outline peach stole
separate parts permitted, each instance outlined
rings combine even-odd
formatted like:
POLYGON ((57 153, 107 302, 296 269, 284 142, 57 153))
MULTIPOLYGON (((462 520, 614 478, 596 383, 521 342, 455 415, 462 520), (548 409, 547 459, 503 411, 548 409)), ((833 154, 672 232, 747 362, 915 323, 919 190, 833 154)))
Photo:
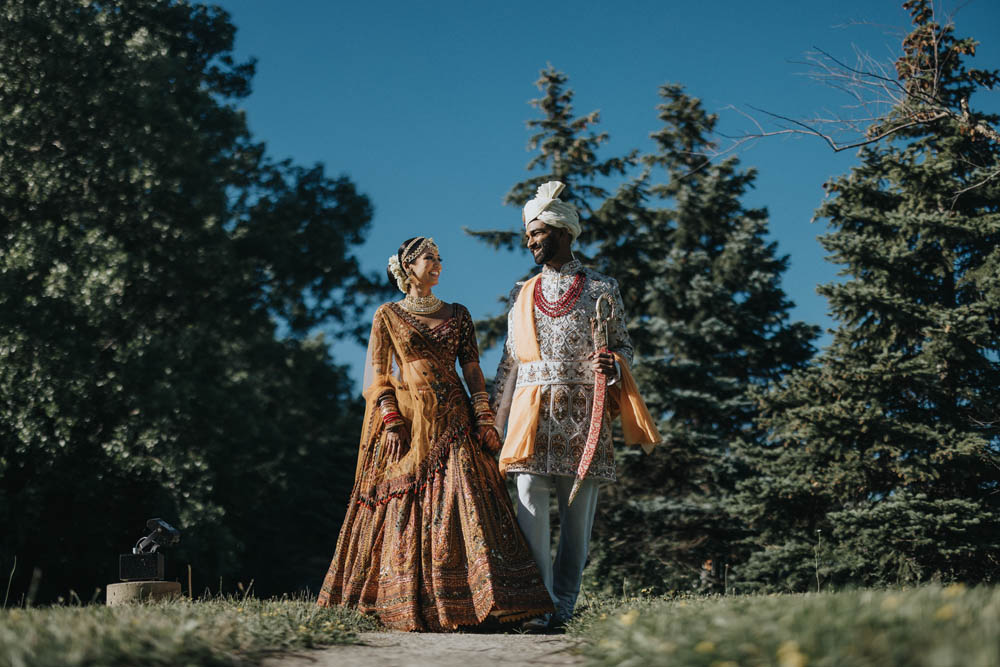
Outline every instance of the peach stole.
MULTIPOLYGON (((621 371, 621 377, 617 383, 608 388, 611 417, 621 416, 625 443, 631 445, 641 445, 648 454, 662 439, 639 391, 626 360, 621 355, 613 353, 621 371)), ((529 385, 516 388, 512 397, 505 441, 500 454, 499 466, 502 473, 509 465, 524 462, 534 454, 541 403, 541 385, 529 385)), ((515 351, 520 365, 541 360, 535 321, 533 296, 536 283, 543 277, 539 274, 524 283, 512 309, 512 331, 515 342, 515 351)))

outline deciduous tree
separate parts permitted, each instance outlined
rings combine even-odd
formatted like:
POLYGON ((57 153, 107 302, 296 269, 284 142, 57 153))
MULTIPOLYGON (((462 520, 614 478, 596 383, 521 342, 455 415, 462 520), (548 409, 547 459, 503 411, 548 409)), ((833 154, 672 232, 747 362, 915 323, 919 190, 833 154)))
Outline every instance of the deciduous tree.
POLYGON ((24 593, 33 568, 42 570, 42 598, 75 590, 82 596, 116 578, 116 555, 131 547, 150 516, 161 516, 184 531, 175 561, 192 563, 198 586, 255 577, 266 590, 318 580, 322 565, 308 577, 302 567, 310 554, 331 552, 346 478, 340 472, 353 447, 342 419, 352 406, 350 383, 312 332, 318 325, 338 334, 353 329, 355 308, 374 284, 359 272, 353 253, 371 219, 371 205, 346 177, 329 178, 321 166, 306 168, 271 160, 250 134, 236 102, 249 93, 255 63, 233 61, 234 25, 217 7, 170 0, 7 0, 0 11, 0 230, 0 535, 0 561, 6 569, 18 558, 13 594, 24 593), (288 490, 308 489, 310 498, 292 502, 288 490), (276 337, 278 321, 288 336, 276 337))

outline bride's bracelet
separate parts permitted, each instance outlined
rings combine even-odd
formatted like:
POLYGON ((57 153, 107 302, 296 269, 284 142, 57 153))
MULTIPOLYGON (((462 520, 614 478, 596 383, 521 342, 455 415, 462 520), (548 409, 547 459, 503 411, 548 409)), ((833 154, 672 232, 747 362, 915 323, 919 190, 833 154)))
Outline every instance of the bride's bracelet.
POLYGON ((383 422, 386 428, 391 429, 395 428, 405 423, 399 411, 394 397, 390 395, 386 395, 380 400, 379 405, 383 422))
POLYGON ((484 406, 488 408, 490 404, 488 392, 482 391, 484 392, 477 392, 471 396, 472 403, 477 412, 484 406))
POLYGON ((475 419, 478 426, 491 426, 495 425, 495 416, 487 401, 475 403, 474 410, 475 419))
POLYGON ((401 416, 398 412, 391 412, 393 413, 388 413, 382 417, 384 423, 387 428, 391 429, 401 425, 405 423, 401 416))
POLYGON ((477 416, 484 413, 489 413, 492 417, 492 409, 489 402, 489 394, 485 391, 473 393, 472 397, 473 411, 477 416))

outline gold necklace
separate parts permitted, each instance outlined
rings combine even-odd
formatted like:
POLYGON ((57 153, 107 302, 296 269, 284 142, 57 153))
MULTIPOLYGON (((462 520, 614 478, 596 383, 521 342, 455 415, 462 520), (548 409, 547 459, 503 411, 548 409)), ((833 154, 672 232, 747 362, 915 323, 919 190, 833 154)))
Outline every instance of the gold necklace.
POLYGON ((425 315, 434 313, 441 309, 444 304, 439 298, 432 294, 425 297, 413 296, 408 293, 400 303, 404 309, 413 314, 425 315))

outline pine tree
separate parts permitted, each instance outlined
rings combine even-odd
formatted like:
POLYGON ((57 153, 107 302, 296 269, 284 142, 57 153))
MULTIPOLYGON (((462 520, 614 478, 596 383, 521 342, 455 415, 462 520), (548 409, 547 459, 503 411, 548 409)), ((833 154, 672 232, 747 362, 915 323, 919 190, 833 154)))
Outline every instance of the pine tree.
MULTIPOLYGON (((609 194, 600 182, 603 177, 624 174, 635 162, 635 152, 599 160, 597 154, 601 146, 608 141, 608 134, 595 132, 593 128, 600 122, 599 111, 594 111, 579 117, 573 115, 573 90, 567 88, 568 76, 549 65, 534 84, 544 93, 542 97, 532 100, 530 104, 542 112, 542 117, 529 120, 527 126, 535 131, 529 142, 529 150, 538 150, 528 163, 527 170, 540 173, 514 185, 504 198, 504 204, 520 208, 535 195, 538 186, 553 179, 566 183, 566 188, 560 196, 562 200, 573 203, 579 211, 584 232, 578 245, 584 247, 594 236, 589 223, 594 211, 609 194)), ((471 235, 498 249, 511 250, 520 247, 524 229, 520 226, 513 230, 465 230, 471 235)), ((502 314, 476 323, 481 339, 487 348, 504 339, 506 331, 506 315, 502 314)), ((500 298, 505 301, 506 294, 500 298)))
POLYGON ((774 380, 809 359, 817 328, 788 321, 791 304, 779 284, 788 261, 767 238, 767 211, 748 208, 739 201, 756 179, 754 169, 741 170, 736 157, 713 163, 708 157, 716 118, 677 85, 664 85, 660 91, 663 101, 658 108, 663 127, 652 135, 658 151, 642 158, 646 171, 605 202, 598 213, 594 259, 600 269, 618 278, 636 351, 635 374, 652 414, 659 415, 666 444, 649 458, 620 447, 620 482, 609 487, 600 505, 590 577, 614 588, 624 579, 636 586, 671 589, 722 588, 726 566, 735 558, 743 528, 728 510, 735 485, 746 473, 739 456, 741 444, 762 437, 754 425, 757 410, 747 394, 751 388, 774 380), (666 176, 662 184, 651 184, 655 173, 666 176))
MULTIPOLYGON (((912 126, 860 151, 860 165, 825 184, 828 197, 818 211, 831 230, 820 239, 846 280, 820 286, 838 323, 831 346, 810 366, 759 395, 770 438, 747 454, 755 471, 742 486, 739 511, 755 534, 755 551, 738 578, 756 586, 800 590, 830 584, 892 584, 936 577, 974 581, 995 580, 1000 572, 1000 291, 1000 182, 994 177, 1000 167, 1000 147, 969 130, 970 123, 945 117, 912 126)), ((927 1, 907 1, 914 23, 897 64, 900 86, 958 109, 979 87, 996 85, 997 73, 967 69, 965 61, 976 49, 974 40, 955 38, 952 26, 936 23, 927 1)), ((910 95, 900 114, 920 116, 920 95, 910 95)), ((972 124, 997 124, 997 116, 977 115, 972 124)))

